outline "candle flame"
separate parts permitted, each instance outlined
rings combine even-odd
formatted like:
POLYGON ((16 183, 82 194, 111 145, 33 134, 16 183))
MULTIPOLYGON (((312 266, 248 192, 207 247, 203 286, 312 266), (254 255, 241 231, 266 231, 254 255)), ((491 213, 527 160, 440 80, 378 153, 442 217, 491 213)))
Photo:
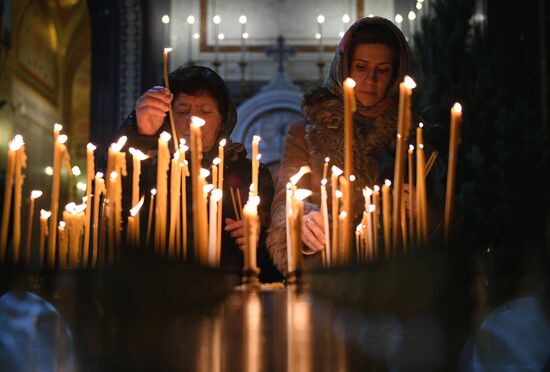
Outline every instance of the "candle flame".
POLYGON ((180 153, 176 151, 177 152, 174 152, 173 156, 173 160, 178 160, 180 156, 180 153))
POLYGON ((414 145, 410 144, 412 145, 409 145, 409 151, 412 151, 410 152, 414 151, 414 145))
POLYGON ((379 192, 380 191, 380 187, 377 185, 376 184, 373 188, 375 192, 379 192))
POLYGON ((74 213, 74 212, 76 208, 76 203, 72 202, 71 202, 67 204, 66 203, 65 210, 66 211, 70 213, 74 213))
POLYGON ((261 159, 262 155, 263 154, 257 154, 256 159, 257 160, 259 161, 261 159))
POLYGON ((263 139, 260 136, 256 135, 255 134, 252 138, 252 142, 256 142, 258 143, 263 139))
POLYGON ((207 184, 203 186, 203 191, 206 195, 207 194, 215 187, 211 184, 207 184))
POLYGON ((224 147, 226 145, 227 141, 225 138, 223 139, 219 142, 219 146, 224 147))
POLYGON ((169 142, 171 138, 171 136, 168 132, 164 131, 160 134, 159 139, 164 142, 169 142))
POLYGON ((76 186, 77 188, 78 189, 84 192, 85 192, 87 187, 86 184, 87 183, 79 182, 78 182, 76 186))
POLYGON ((191 126, 200 127, 202 127, 204 124, 205 126, 205 120, 199 117, 195 116, 191 116, 191 126))
POLYGON ((421 121, 419 124, 420 129, 421 128, 425 127, 424 126, 424 125, 421 121))
POLYGON ((111 146, 114 151, 121 151, 122 147, 123 148, 127 141, 127 136, 121 136, 115 144, 114 142, 111 146))
POLYGON ((207 178, 210 174, 210 173, 207 169, 201 168, 199 173, 200 177, 207 178))
POLYGON ((64 229, 66 225, 67 224, 63 221, 60 221, 59 223, 59 227, 60 229, 64 229))
POLYGON ((138 213, 140 209, 144 203, 144 196, 142 196, 140 200, 134 207, 130 209, 130 215, 133 217, 135 217, 138 213))
POLYGON ((365 196, 369 196, 369 197, 371 196, 373 192, 371 191, 373 190, 368 187, 365 187, 363 191, 363 195, 365 196))
POLYGON ((368 212, 371 213, 375 211, 376 209, 375 205, 374 204, 370 204, 368 207, 368 212))
POLYGON ((340 176, 343 172, 344 171, 339 168, 335 166, 332 166, 331 170, 333 175, 338 176, 340 176))
POLYGON ((62 125, 58 123, 54 123, 54 131, 60 132, 63 128, 63 126, 62 125))
POLYGON ((415 82, 410 76, 406 75, 404 79, 404 83, 405 87, 412 90, 413 89, 416 87, 416 83, 415 82))
POLYGON ((217 164, 218 166, 221 162, 220 158, 216 157, 215 159, 214 157, 213 164, 217 166, 217 164))
POLYGON ((105 175, 101 172, 97 172, 96 175, 97 178, 103 178, 104 176, 105 175))
POLYGON ((301 166, 298 172, 290 178, 290 183, 291 181, 292 185, 296 185, 302 176, 311 171, 311 169, 310 167, 306 165, 307 166, 301 166))
POLYGON ((43 194, 43 192, 39 190, 32 190, 31 193, 30 198, 32 199, 36 199, 42 196, 43 194))
POLYGON ((340 214, 340 218, 343 219, 347 217, 347 213, 346 211, 342 211, 340 214))
POLYGON ((12 151, 18 151, 24 144, 23 137, 20 135, 16 135, 13 140, 9 143, 9 150, 12 151))
POLYGON ((53 175, 53 168, 51 166, 47 166, 45 169, 45 173, 50 176, 53 175))
POLYGON ((356 86, 356 82, 351 78, 350 79, 349 77, 345 79, 344 84, 346 86, 351 89, 352 89, 356 86))
POLYGON ((183 146, 187 145, 186 144, 186 140, 184 138, 180 138, 180 147, 183 146))
POLYGON ((144 154, 141 150, 138 150, 132 147, 129 148, 129 152, 132 156, 136 156, 138 159, 138 160, 142 161, 148 158, 148 156, 144 154))
POLYGON ((223 194, 223 191, 220 189, 213 189, 211 193, 211 198, 214 202, 218 202, 222 198, 223 194))
POLYGON ((351 182, 355 182, 356 178, 354 175, 350 175, 350 180, 351 182))
POLYGON ((75 205, 74 212, 72 212, 77 214, 79 213, 83 213, 86 208, 86 204, 84 202, 83 204, 75 205))
POLYGON ((321 182, 322 185, 325 186, 326 186, 327 182, 327 179, 322 179, 321 182))
POLYGON ((180 145, 180 150, 184 152, 184 153, 188 151, 189 149, 190 148, 186 145, 180 145))
POLYGON ((110 177, 111 181, 115 181, 118 177, 118 173, 116 171, 112 171, 110 174, 110 177))
POLYGON ((292 186, 291 182, 288 182, 286 185, 286 189, 289 190, 290 190, 292 186))
POLYGON ((87 146, 87 150, 92 151, 92 152, 96 150, 96 146, 94 144, 90 143, 88 143, 87 146))
POLYGON ((424 149, 424 145, 422 144, 417 145, 419 146, 419 149, 423 150, 424 149))
POLYGON ((385 183, 385 186, 390 187, 392 183, 391 182, 389 179, 386 179, 384 183, 385 183))
POLYGON ((77 176, 81 175, 81 171, 79 167, 77 166, 73 166, 71 170, 74 176, 77 176))
POLYGON ((173 49, 171 47, 167 47, 165 48, 164 49, 164 53, 166 54, 172 51, 173 49))
POLYGON ((311 190, 303 189, 297 189, 295 192, 295 198, 301 201, 312 195, 312 191, 311 190))
POLYGON ((329 163, 330 162, 330 158, 329 157, 325 157, 325 163, 329 163))
POLYGON ((154 195, 152 196, 156 195, 157 192, 156 188, 152 188, 154 189, 151 189, 151 195, 154 195))
POLYGON ((58 136, 57 141, 62 144, 66 143, 66 142, 68 139, 67 135, 66 135, 63 134, 58 136))
POLYGON ((363 226, 364 225, 360 224, 356 226, 356 230, 357 232, 361 232, 362 228, 363 230, 363 226))
POLYGON ((51 212, 49 211, 47 211, 43 209, 40 210, 40 215, 42 219, 47 219, 51 216, 51 212))
POLYGON ((456 102, 455 102, 452 108, 455 112, 460 113, 462 112, 462 107, 460 103, 456 102))
POLYGON ((340 190, 336 190, 335 193, 335 194, 337 198, 341 198, 343 195, 343 194, 340 190))

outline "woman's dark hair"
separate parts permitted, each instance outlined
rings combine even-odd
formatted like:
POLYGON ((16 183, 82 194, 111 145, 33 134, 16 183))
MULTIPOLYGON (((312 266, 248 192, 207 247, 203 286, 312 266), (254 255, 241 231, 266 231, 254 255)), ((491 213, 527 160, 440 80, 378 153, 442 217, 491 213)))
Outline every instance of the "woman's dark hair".
POLYGON ((354 32, 350 41, 348 59, 349 64, 348 69, 351 70, 351 62, 357 45, 362 44, 381 44, 386 46, 393 51, 393 73, 392 80, 396 78, 399 70, 399 65, 401 49, 399 41, 394 33, 386 25, 378 24, 373 24, 358 29, 354 32))
POLYGON ((226 85, 222 78, 213 70, 207 67, 201 66, 181 66, 169 74, 170 91, 176 96, 179 93, 184 93, 188 95, 195 95, 203 93, 207 93, 217 102, 218 110, 222 117, 222 123, 226 122, 228 110, 230 94, 226 85))

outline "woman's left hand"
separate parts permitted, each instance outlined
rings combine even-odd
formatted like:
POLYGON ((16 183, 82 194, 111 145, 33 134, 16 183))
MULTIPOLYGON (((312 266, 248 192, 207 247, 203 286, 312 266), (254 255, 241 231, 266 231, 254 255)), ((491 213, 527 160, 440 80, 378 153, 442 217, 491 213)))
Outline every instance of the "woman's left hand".
POLYGON ((239 248, 239 249, 244 250, 244 220, 234 220, 230 218, 226 218, 225 221, 226 225, 224 230, 230 233, 230 235, 235 241, 239 248))

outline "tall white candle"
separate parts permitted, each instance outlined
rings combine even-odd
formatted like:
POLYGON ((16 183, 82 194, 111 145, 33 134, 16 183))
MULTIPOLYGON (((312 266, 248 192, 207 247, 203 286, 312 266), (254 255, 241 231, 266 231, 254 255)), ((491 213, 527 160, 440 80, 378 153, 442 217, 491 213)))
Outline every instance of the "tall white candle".
POLYGON ((209 217, 209 227, 208 250, 208 262, 209 266, 214 267, 218 266, 217 259, 218 255, 217 248, 218 250, 217 237, 217 227, 218 213, 222 213, 218 209, 218 202, 222 196, 222 190, 218 189, 214 189, 210 194, 209 217))

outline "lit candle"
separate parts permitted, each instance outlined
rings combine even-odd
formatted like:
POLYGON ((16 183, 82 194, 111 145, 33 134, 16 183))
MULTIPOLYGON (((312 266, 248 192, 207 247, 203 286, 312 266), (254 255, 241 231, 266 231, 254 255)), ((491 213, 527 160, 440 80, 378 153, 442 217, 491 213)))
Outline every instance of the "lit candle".
POLYGON ((171 137, 169 133, 163 131, 158 138, 158 153, 157 176, 157 182, 156 186, 157 192, 157 198, 155 218, 155 250, 158 255, 164 255, 166 248, 166 225, 167 203, 167 194, 168 190, 167 183, 167 174, 170 164, 170 155, 168 147, 168 143, 171 137))
POLYGON ((362 224, 360 224, 356 226, 355 233, 355 238, 356 256, 358 261, 360 262, 363 260, 362 251, 362 245, 361 243, 363 230, 362 224))
POLYGON ((26 248, 26 252, 25 257, 28 266, 31 260, 31 243, 32 237, 34 208, 36 199, 42 196, 42 191, 38 190, 32 190, 29 199, 29 216, 27 226, 28 231, 27 235, 26 248))
POLYGON ((14 249, 13 262, 16 266, 19 262, 21 241, 21 211, 22 189, 24 178, 22 168, 26 167, 27 158, 25 150, 24 142, 16 152, 15 169, 14 198, 14 211, 13 234, 13 247, 14 249))
POLYGON ((241 61, 245 61, 245 41, 248 36, 247 32, 246 31, 247 18, 244 14, 239 17, 239 22, 241 25, 241 61))
POLYGON ((217 188, 218 180, 218 167, 221 161, 219 157, 217 157, 213 159, 213 160, 211 168, 212 169, 211 174, 211 184, 212 182, 214 188, 217 188))
POLYGON ((372 213, 375 207, 371 202, 371 198, 374 192, 369 187, 365 187, 363 191, 363 195, 365 200, 365 206, 366 228, 366 232, 368 241, 367 246, 367 250, 372 258, 372 253, 374 249, 373 233, 372 218, 372 213))
POLYGON ((94 199, 93 224, 92 229, 93 233, 92 262, 92 267, 96 267, 95 266, 97 262, 98 248, 99 224, 99 205, 102 194, 104 196, 106 191, 105 186, 105 182, 103 178, 103 173, 97 172, 94 179, 94 199))
POLYGON ((208 225, 208 193, 213 189, 213 185, 206 183, 206 178, 211 174, 208 170, 201 168, 199 175, 199 183, 203 192, 200 196, 199 205, 199 260, 202 265, 208 265, 208 232, 209 234, 208 225))
MULTIPOLYGON (((356 109, 356 104, 354 92, 355 82, 352 78, 347 78, 344 82, 343 86, 344 96, 344 138, 345 152, 344 173, 345 183, 346 187, 342 190, 343 194, 343 210, 346 211, 344 222, 343 230, 345 233, 342 239, 342 245, 345 250, 349 249, 351 241, 350 237, 352 226, 351 220, 353 217, 353 207, 352 203, 353 199, 353 190, 350 181, 350 177, 353 171, 353 113, 356 109)), ((346 261, 349 257, 349 256, 343 252, 346 261)))
POLYGON ((323 178, 321 179, 327 179, 328 175, 328 171, 330 159, 329 157, 325 157, 325 160, 323 170, 323 178))
POLYGON ((377 184, 373 188, 373 194, 372 196, 374 209, 372 218, 373 222, 373 232, 374 254, 374 258, 377 259, 378 257, 379 241, 379 237, 378 233, 379 229, 380 202, 380 188, 377 184))
POLYGON ((219 25, 221 22, 221 17, 218 15, 214 15, 212 19, 212 20, 214 24, 214 36, 215 44, 214 48, 215 58, 216 63, 219 59, 219 25))
POLYGON ((313 193, 309 190, 302 189, 298 189, 293 192, 291 199, 292 212, 290 221, 291 233, 291 251, 289 256, 292 257, 293 264, 291 268, 290 261, 288 272, 297 271, 301 271, 303 263, 301 253, 302 242, 301 235, 304 205, 303 201, 313 193))
POLYGON ((150 199, 149 210, 147 227, 146 238, 146 245, 150 244, 153 215, 153 209, 156 192, 156 189, 152 188, 150 194, 150 199))
POLYGON ((128 231, 132 231, 128 235, 128 239, 131 246, 139 246, 140 242, 139 227, 136 223, 136 218, 139 214, 141 208, 144 202, 144 196, 142 196, 137 204, 132 207, 129 212, 128 223, 128 227, 132 226, 131 229, 129 227, 128 231))
POLYGON ((384 184, 382 187, 382 193, 383 215, 384 241, 386 258, 390 258, 391 240, 391 200, 390 191, 391 181, 386 179, 384 184))
POLYGON ((419 122, 419 126, 416 131, 416 158, 417 162, 416 181, 417 203, 416 205, 417 209, 417 235, 418 245, 421 245, 425 243, 427 238, 427 224, 426 199, 425 170, 425 158, 423 140, 423 124, 419 122))
POLYGON ((448 246, 451 232, 451 224, 453 223, 454 201, 455 186, 457 153, 460 140, 460 124, 462 117, 462 107, 459 103, 455 103, 451 109, 451 116, 450 139, 449 146, 448 169, 446 192, 444 231, 445 243, 448 246))
POLYGON ((53 268, 55 264, 55 255, 57 232, 57 217, 59 205, 60 173, 63 160, 68 158, 68 153, 65 144, 67 137, 66 135, 58 135, 62 127, 57 123, 54 127, 54 138, 56 138, 54 145, 54 157, 52 182, 51 205, 50 212, 51 210, 50 227, 48 238, 48 264, 50 268, 53 268))
MULTIPOLYGON (((66 236, 65 228, 66 224, 65 221, 60 221, 57 230, 59 234, 59 266, 62 268, 66 267, 67 255, 67 248, 68 244, 66 236)), ((54 260, 55 262, 55 258, 54 256, 54 260)))
MULTIPOLYGON (((226 139, 222 139, 219 143, 218 152, 218 156, 220 160, 220 163, 218 167, 218 182, 217 186, 220 190, 224 191, 224 148, 226 144, 226 139)), ((220 212, 218 215, 217 228, 218 226, 217 237, 217 241, 218 245, 217 247, 217 251, 219 255, 221 254, 221 241, 222 229, 223 193, 222 191, 222 196, 218 202, 218 209, 220 212)), ((218 265, 220 261, 221 256, 218 256, 217 259, 218 265)))
POLYGON ((202 185, 200 179, 200 173, 202 157, 202 138, 201 127, 205 124, 204 120, 196 116, 192 116, 190 126, 190 140, 191 144, 190 148, 191 152, 191 175, 193 194, 193 235, 195 257, 199 258, 200 236, 200 228, 199 226, 202 195, 202 185))
POLYGON ((170 174, 170 226, 169 230, 168 255, 171 258, 175 258, 177 254, 178 240, 178 235, 180 220, 180 210, 181 170, 179 156, 180 158, 180 151, 174 153, 173 158, 171 161, 170 174))
POLYGON ((254 135, 252 142, 252 181, 253 187, 252 192, 254 196, 258 196, 258 184, 259 162, 259 143, 261 140, 260 136, 254 135))
POLYGON ((189 148, 185 144, 185 140, 181 138, 180 143, 180 149, 181 167, 182 165, 181 174, 181 212, 183 217, 182 226, 182 259, 186 259, 187 255, 187 231, 188 227, 187 216, 187 184, 186 178, 189 174, 188 167, 188 163, 186 159, 186 152, 189 148))
POLYGON ((408 179, 409 195, 408 193, 409 213, 408 220, 409 226, 409 239, 411 247, 414 243, 415 239, 414 217, 413 205, 415 193, 413 191, 414 186, 413 181, 414 174, 413 173, 413 160, 414 146, 409 144, 408 155, 408 179))
POLYGON ((45 253, 44 249, 46 237, 48 234, 48 228, 47 221, 51 214, 52 213, 41 208, 40 213, 40 229, 39 252, 39 266, 42 267, 44 263, 44 253, 45 253))
POLYGON ((332 166, 331 171, 331 177, 332 211, 332 244, 331 261, 337 262, 339 256, 339 252, 337 251, 338 243, 338 235, 339 229, 338 225, 339 207, 337 194, 338 188, 338 177, 344 172, 336 166, 332 166))
POLYGON ((125 153, 121 151, 127 141, 127 136, 121 136, 116 143, 111 144, 108 150, 107 173, 108 177, 106 181, 106 198, 108 202, 106 216, 109 221, 108 230, 109 252, 114 254, 114 249, 120 245, 120 235, 122 224, 122 214, 121 197, 122 189, 121 176, 126 176, 126 162, 125 153), (118 176, 112 177, 114 171, 118 176))
POLYGON ((96 146, 89 142, 87 145, 86 158, 87 156, 86 189, 86 210, 84 230, 84 252, 83 265, 87 267, 87 262, 88 258, 89 250, 90 228, 92 212, 92 193, 91 195, 92 187, 92 183, 94 179, 95 175, 94 157, 94 153, 96 146))
MULTIPOLYGON (((132 193, 131 204, 134 206, 138 204, 140 197, 140 188, 139 183, 141 172, 141 161, 147 159, 147 157, 142 151, 134 149, 132 146, 129 151, 132 156, 132 162, 133 166, 132 171, 132 193)), ((135 229, 134 233, 139 235, 140 229, 140 215, 136 214, 134 218, 134 223, 135 229)))
POLYGON ((248 200, 243 209, 244 231, 245 247, 244 252, 244 270, 254 271, 258 272, 256 252, 259 233, 259 218, 257 210, 260 200, 259 196, 253 196, 248 200))
POLYGON ((23 144, 22 136, 17 135, 9 144, 7 166, 5 190, 3 208, 0 245, 0 263, 4 262, 7 246, 7 242, 9 219, 11 209, 12 191, 16 160, 16 153, 23 144))
POLYGON ((209 217, 209 227, 208 250, 208 265, 211 267, 216 267, 220 264, 217 259, 219 255, 217 251, 218 247, 217 236, 218 227, 217 229, 218 213, 223 212, 220 210, 218 210, 218 203, 222 196, 222 189, 214 189, 210 194, 209 217))
POLYGON ((322 61, 322 56, 324 51, 323 38, 323 24, 325 21, 325 16, 321 14, 317 16, 318 30, 318 34, 317 34, 319 42, 319 61, 322 61))
POLYGON ((399 236, 401 229, 403 202, 402 194, 403 194, 404 173, 405 159, 405 146, 409 132, 411 115, 410 113, 411 107, 410 107, 412 91, 417 84, 409 76, 405 76, 404 81, 399 85, 400 89, 400 96, 398 116, 398 122, 397 135, 395 149, 396 149, 393 186, 392 234, 393 252, 395 255, 400 241, 399 236))
POLYGON ((325 238, 325 250, 323 251, 323 255, 325 262, 325 266, 331 266, 331 258, 330 235, 329 230, 328 207, 328 197, 326 187, 327 179, 321 179, 321 212, 323 219, 323 223, 325 238))
POLYGON ((116 202, 115 197, 116 183, 119 176, 116 171, 112 171, 109 176, 108 180, 107 191, 107 195, 106 212, 108 224, 107 223, 108 233, 108 257, 110 265, 114 264, 116 244, 115 243, 116 239, 115 226, 117 225, 115 217, 115 211, 114 211, 116 202), (111 198, 108 196, 111 195, 111 198))
MULTIPOLYGON (((178 139, 175 127, 173 116, 172 104, 169 104, 169 118, 171 129, 174 146, 175 152, 179 151, 178 144, 178 139)), ((172 51, 172 48, 164 48, 163 58, 164 62, 164 81, 166 89, 170 90, 169 80, 168 67, 168 53, 172 51)))

